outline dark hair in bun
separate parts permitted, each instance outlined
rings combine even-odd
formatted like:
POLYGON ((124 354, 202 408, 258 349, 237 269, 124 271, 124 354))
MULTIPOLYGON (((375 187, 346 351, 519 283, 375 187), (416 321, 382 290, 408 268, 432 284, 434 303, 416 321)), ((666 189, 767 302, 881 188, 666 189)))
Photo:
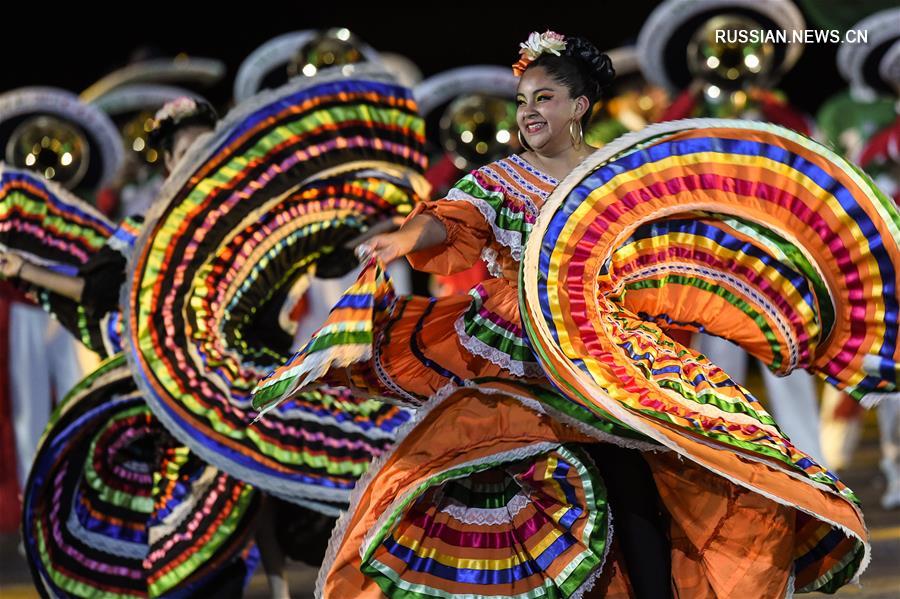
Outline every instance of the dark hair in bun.
POLYGON ((566 48, 560 56, 545 52, 529 64, 526 70, 539 66, 544 68, 553 79, 568 89, 571 97, 587 96, 590 105, 581 120, 583 128, 588 125, 594 103, 601 97, 602 89, 611 83, 616 74, 609 56, 601 52, 589 41, 580 37, 566 37, 566 48))
POLYGON ((192 126, 200 126, 212 129, 217 123, 218 115, 211 105, 202 101, 197 101, 195 110, 190 113, 179 118, 167 118, 159 121, 154 129, 148 134, 148 143, 162 151, 171 151, 174 141, 177 132, 192 126))

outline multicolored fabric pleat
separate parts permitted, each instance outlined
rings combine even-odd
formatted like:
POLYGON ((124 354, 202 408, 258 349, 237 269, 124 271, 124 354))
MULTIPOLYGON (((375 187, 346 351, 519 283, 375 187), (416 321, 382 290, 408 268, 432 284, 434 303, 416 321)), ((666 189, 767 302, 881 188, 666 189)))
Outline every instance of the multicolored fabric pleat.
MULTIPOLYGON (((787 129, 760 123, 700 119, 659 124, 622 138, 595 154, 548 199, 529 239, 522 270, 523 323, 547 375, 571 401, 617 420, 681 452, 695 438, 800 476, 856 504, 852 491, 790 442, 757 400, 708 360, 666 337, 659 325, 700 330, 734 340, 781 372, 805 367, 859 399, 870 393, 895 391, 898 376, 897 299, 900 215, 863 174, 821 145, 787 129)), ((812 535, 799 562, 829 565, 796 582, 798 590, 834 589, 852 579, 865 553, 863 539, 824 524, 825 535, 812 535)))
POLYGON ((132 253, 136 239, 142 225, 142 216, 124 218, 106 240, 103 246, 90 256, 89 261, 79 267, 77 274, 84 279, 83 300, 78 302, 45 289, 34 286, 32 291, 39 304, 69 330, 87 347, 104 357, 112 356, 123 351, 123 340, 124 322, 118 304, 118 297, 126 278, 126 264, 132 253))
POLYGON ((352 286, 344 293, 332 309, 326 321, 301 350, 296 353, 288 362, 274 370, 261 381, 253 392, 253 406, 265 414, 276 407, 283 401, 294 396, 307 385, 318 380, 332 368, 345 367, 371 359, 375 332, 396 297, 386 272, 374 258, 368 263, 352 286))
MULTIPOLYGON (((16 170, 0 163, 0 247, 23 254, 29 261, 63 274, 73 275, 115 235, 117 227, 93 207, 59 186, 30 171, 16 170)), ((27 286, 26 289, 36 302, 56 318, 78 339, 87 347, 105 357, 120 350, 116 345, 121 331, 109 326, 108 319, 98 318, 86 311, 82 305, 38 287, 27 286)))
POLYGON ((253 488, 199 461, 167 434, 136 391, 123 356, 119 355, 103 364, 72 391, 55 412, 43 438, 25 491, 22 530, 30 566, 37 587, 48 597, 143 597, 192 592, 217 577, 226 566, 243 557, 250 542, 257 502, 253 488))
POLYGON ((362 571, 377 583, 386 596, 418 598, 454 596, 505 597, 572 597, 581 595, 599 573, 609 546, 611 531, 605 489, 589 460, 576 449, 561 446, 526 461, 485 463, 448 470, 422 483, 414 494, 398 499, 394 508, 381 516, 382 527, 375 529, 362 548, 362 571))
POLYGON ((0 163, 0 246, 26 254, 30 258, 48 266, 64 269, 82 264, 102 246, 115 230, 115 225, 93 207, 79 199, 65 189, 33 172, 15 169, 0 163))
POLYGON ((360 65, 350 77, 334 69, 257 96, 234 109, 210 136, 199 142, 173 176, 148 218, 132 263, 126 321, 130 357, 149 405, 173 435, 208 462, 271 493, 334 514, 372 457, 380 454, 393 437, 393 430, 409 417, 403 410, 329 390, 303 395, 273 411, 250 427, 259 414, 250 403, 250 391, 269 368, 290 358, 293 329, 283 327, 278 316, 293 286, 309 274, 337 276, 357 265, 343 244, 380 219, 408 213, 419 197, 424 167, 424 126, 411 95, 376 66, 360 65))
POLYGON ((158 460, 153 476, 153 512, 148 524, 149 548, 143 562, 150 596, 163 596, 173 592, 184 593, 189 590, 199 596, 206 585, 215 586, 214 582, 237 556, 252 542, 254 529, 251 523, 259 502, 257 494, 251 486, 240 482, 202 461, 186 447, 179 445, 166 435, 170 442, 156 447, 158 460))
POLYGON ((577 447, 591 438, 539 412, 523 406, 523 402, 537 405, 529 385, 485 380, 471 386, 447 389, 417 411, 415 425, 409 424, 395 446, 375 463, 355 491, 349 510, 338 521, 317 580, 316 597, 552 597, 578 597, 589 588, 603 570, 610 544, 612 519, 604 485, 591 460, 577 447))

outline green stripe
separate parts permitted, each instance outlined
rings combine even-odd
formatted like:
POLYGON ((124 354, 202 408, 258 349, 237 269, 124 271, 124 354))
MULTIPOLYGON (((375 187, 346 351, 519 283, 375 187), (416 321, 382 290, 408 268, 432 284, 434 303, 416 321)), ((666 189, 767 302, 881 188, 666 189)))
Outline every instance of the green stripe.
POLYGON ((6 206, 7 210, 0 212, 0 220, 7 220, 14 207, 18 209, 17 211, 40 219, 41 226, 46 229, 55 229, 62 236, 85 245, 87 251, 100 249, 108 238, 106 234, 88 226, 81 225, 66 219, 64 215, 60 215, 50 212, 47 204, 42 200, 35 200, 29 195, 18 189, 13 189, 0 199, 0 210, 6 206))
POLYGON ((444 495, 453 498, 468 508, 485 509, 495 509, 505 507, 520 490, 512 478, 505 478, 502 485, 481 485, 476 483, 472 486, 468 486, 456 481, 451 481, 446 484, 444 495))
POLYGON ((245 484, 238 500, 226 517, 214 530, 212 535, 206 544, 199 547, 191 546, 191 554, 188 559, 161 577, 153 581, 148 587, 150 596, 159 596, 181 583, 192 574, 200 569, 220 551, 229 547, 229 543, 242 527, 246 526, 244 520, 254 498, 254 488, 245 484))
POLYGON ((756 241, 764 243, 769 250, 774 249, 780 251, 785 261, 800 272, 811 286, 817 301, 818 313, 821 329, 820 338, 824 339, 829 336, 835 321, 835 315, 828 288, 824 280, 805 255, 796 245, 779 236, 773 231, 747 220, 716 214, 715 217, 732 226, 737 230, 748 229, 753 232, 756 241))
POLYGON ((142 416, 149 415, 149 408, 145 405, 139 405, 120 412, 114 416, 95 434, 90 444, 90 448, 85 460, 84 469, 84 479, 88 486, 95 490, 99 498, 104 502, 142 514, 150 514, 153 510, 153 497, 144 497, 130 494, 108 486, 104 480, 94 468, 92 456, 96 454, 96 446, 100 436, 117 421, 135 416, 142 416))
POLYGON ((332 333, 327 333, 323 335, 317 335, 307 351, 307 355, 311 355, 319 352, 326 351, 335 346, 348 345, 362 345, 371 346, 373 342, 373 334, 370 329, 365 331, 344 331, 332 333))
MULTIPOLYGON (((42 562, 53 583, 63 590, 72 593, 78 597, 100 597, 112 599, 140 599, 144 595, 114 593, 99 585, 93 586, 71 578, 54 568, 54 562, 49 553, 45 540, 45 531, 42 521, 38 520, 36 524, 36 537, 38 545, 38 551, 42 562)), ((140 565, 136 563, 132 566, 138 566, 133 569, 139 569, 140 565)))
POLYGON ((434 476, 420 484, 392 513, 377 535, 364 550, 361 571, 375 582, 385 595, 394 599, 421 599, 451 596, 443 592, 425 585, 409 583, 398 573, 373 557, 374 553, 408 510, 408 506, 429 488, 448 482, 448 492, 453 480, 502 466, 511 462, 521 462, 533 463, 554 452, 579 474, 583 486, 585 505, 578 506, 588 511, 579 518, 588 518, 582 538, 577 540, 587 548, 571 562, 555 580, 546 573, 542 586, 513 596, 519 598, 537 598, 560 599, 571 597, 595 570, 603 565, 602 561, 607 549, 608 523, 608 506, 605 488, 595 468, 589 466, 581 449, 560 445, 557 449, 531 456, 522 460, 498 460, 494 463, 456 468, 434 476))
POLYGON ((694 277, 674 274, 669 274, 657 279, 646 279, 626 284, 625 290, 660 289, 667 284, 671 284, 695 287, 724 299, 730 304, 737 308, 753 321, 758 327, 768 342, 773 355, 773 359, 769 367, 775 371, 782 366, 781 347, 775 334, 767 322, 764 315, 755 309, 752 304, 717 283, 694 277))

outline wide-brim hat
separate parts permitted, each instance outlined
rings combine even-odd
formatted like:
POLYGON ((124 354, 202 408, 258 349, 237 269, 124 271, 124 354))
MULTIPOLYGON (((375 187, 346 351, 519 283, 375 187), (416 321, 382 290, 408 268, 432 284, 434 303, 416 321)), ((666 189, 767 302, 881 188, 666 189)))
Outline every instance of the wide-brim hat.
POLYGON ((182 97, 188 97, 198 101, 206 101, 202 96, 188 89, 174 86, 148 83, 134 83, 120 86, 94 99, 91 103, 113 118, 120 118, 140 112, 155 112, 164 105, 169 102, 182 97))
MULTIPOLYGON (((234 102, 239 103, 265 89, 279 87, 288 80, 287 67, 301 48, 321 34, 320 30, 301 30, 280 35, 264 43, 248 55, 238 68, 233 87, 234 102)), ((372 47, 355 38, 353 43, 358 47, 366 62, 380 63, 379 53, 372 47)))
POLYGON ((871 100, 880 95, 896 95, 897 91, 895 87, 900 79, 900 11, 900 7, 878 12, 867 17, 852 27, 853 30, 867 32, 867 38, 865 42, 850 43, 849 40, 843 43, 838 50, 837 59, 838 70, 849 83, 852 95, 862 100, 871 100))
POLYGON ((414 87, 414 94, 421 114, 426 117, 435 109, 462 95, 473 94, 483 94, 513 99, 515 96, 518 80, 511 72, 509 68, 493 65, 473 65, 451 69, 429 77, 414 87))
MULTIPOLYGON (((117 129, 109 117, 98 108, 82 101, 76 95, 64 90, 50 87, 27 87, 0 94, 0 149, 4 150, 19 125, 32 118, 46 115, 55 117, 75 128, 85 141, 88 155, 86 171, 75 188, 79 190, 94 191, 110 182, 118 171, 124 159, 124 152, 117 129)), ((13 165, 21 168, 26 165, 13 165)))
POLYGON ((79 94, 82 101, 92 102, 120 87, 138 84, 173 85, 192 89, 209 87, 217 83, 225 76, 226 70, 225 64, 218 59, 179 56, 181 57, 151 59, 130 64, 108 74, 79 94))
MULTIPOLYGON (((641 29, 638 38, 638 53, 644 73, 650 82, 675 92, 685 89, 693 79, 688 66, 687 48, 692 37, 709 19, 721 14, 734 14, 749 17, 758 23, 763 30, 773 31, 780 30, 804 30, 805 24, 801 11, 789 0, 666 0, 653 11, 641 29)), ((802 44, 776 44, 773 70, 777 73, 784 73, 791 69, 802 53, 802 44)))
POLYGON ((409 58, 400 54, 388 52, 379 52, 380 63, 391 73, 392 73, 400 84, 410 88, 412 88, 422 82, 423 78, 423 74, 420 68, 409 58))

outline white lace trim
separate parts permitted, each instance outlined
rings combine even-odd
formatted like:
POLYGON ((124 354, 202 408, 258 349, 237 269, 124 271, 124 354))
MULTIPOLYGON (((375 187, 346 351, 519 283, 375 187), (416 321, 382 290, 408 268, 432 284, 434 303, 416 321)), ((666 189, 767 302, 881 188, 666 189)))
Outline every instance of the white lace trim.
MULTIPOLYGON (((460 463, 452 466, 453 470, 479 467, 500 462, 513 462, 522 460, 557 449, 561 445, 557 442, 540 442, 503 452, 500 452, 467 462, 460 463)), ((420 485, 415 488, 394 499, 390 506, 385 509, 365 536, 359 549, 361 557, 387 522, 407 499, 417 495, 421 495, 424 491, 420 485)), ((428 478, 433 480, 451 469, 446 469, 432 474, 428 478)), ((470 476, 470 472, 460 473, 455 479, 470 476)), ((453 479, 449 478, 444 480, 442 484, 453 479)))
POLYGON ((488 202, 472 196, 458 189, 451 189, 446 196, 446 200, 459 201, 465 201, 475 206, 481 213, 491 228, 497 242, 505 246, 509 249, 512 256, 516 261, 520 261, 522 257, 524 249, 524 245, 523 234, 515 231, 506 230, 497 226, 496 221, 497 215, 495 210, 488 202))
POLYGON ((490 275, 497 278, 503 278, 503 271, 501 266, 499 263, 499 253, 494 249, 486 246, 486 247, 482 249, 481 258, 484 262, 490 275))
POLYGON ((69 513, 66 524, 67 528, 73 536, 79 539, 89 546, 102 552, 112 555, 141 560, 145 558, 149 550, 148 544, 115 539, 85 528, 77 517, 73 506, 69 513))
MULTIPOLYGON (((351 494, 349 508, 341 516, 333 529, 326 553, 317 577, 314 596, 320 599, 324 597, 325 584, 345 538, 349 524, 364 492, 377 476, 411 430, 420 424, 436 406, 461 389, 476 388, 474 384, 468 382, 462 386, 449 383, 437 391, 421 409, 416 412, 413 418, 398 431, 398 442, 382 455, 374 460, 365 474, 360 478, 351 494)), ((521 448, 505 455, 490 456, 473 462, 454 466, 455 469, 483 461, 501 459, 508 457, 511 461, 525 458, 561 447, 558 443, 548 442, 521 448)), ((580 592, 582 596, 593 588, 602 571, 607 559, 613 536, 613 515, 609 509, 608 521, 607 544, 601 565, 597 569, 578 589, 575 596, 580 592)), ((406 496, 395 498, 366 536, 360 548, 360 555, 369 544, 374 533, 406 496)), ((509 392, 478 388, 479 393, 505 395, 516 400, 539 413, 547 414, 539 402, 526 399, 509 392)), ((666 448, 638 441, 618 439, 618 445, 644 450, 665 451, 666 448)), ((564 415, 560 415, 563 422, 571 422, 573 427, 585 432, 593 430, 588 426, 564 415)), ((593 437, 603 440, 615 442, 617 438, 601 431, 594 431, 593 437)))
POLYGON ((607 522, 608 526, 606 542, 601 560, 597 567, 573 593, 569 599, 583 599, 584 596, 591 592, 602 574, 609 554, 614 534, 613 519, 612 509, 607 501, 607 522))
MULTIPOLYGON (((367 471, 357 482, 350 495, 348 510, 341 515, 334 528, 317 577, 314 596, 318 598, 324 597, 324 590, 327 578, 342 544, 354 512, 365 491, 395 453, 405 437, 429 415, 431 411, 448 397, 460 389, 475 387, 471 383, 460 386, 450 383, 438 390, 415 414, 412 418, 397 431, 397 442, 387 451, 373 461, 367 471)), ((533 445, 519 449, 524 455, 519 460, 547 449, 541 445, 546 445, 551 449, 559 445, 555 443, 533 445)), ((389 513, 400 498, 398 498, 382 515, 389 513)), ((504 456, 489 456, 484 460, 501 458, 504 456)), ((368 544, 368 537, 361 546, 360 550, 368 544)), ((453 468, 463 467, 468 464, 459 464, 453 468)), ((374 526, 372 531, 377 530, 374 526)), ((374 533, 370 532, 367 537, 374 533)))
POLYGON ((521 512, 531 501, 521 492, 513 497, 506 506, 498 508, 473 508, 451 499, 451 503, 440 509, 440 512, 448 514, 461 523, 469 525, 477 525, 494 526, 511 523, 513 518, 521 512))
POLYGON ((544 373, 540 365, 536 362, 525 362, 513 359, 510 355, 481 341, 476 337, 468 335, 465 330, 464 315, 460 315, 454 323, 455 330, 464 348, 472 354, 485 359, 509 372, 515 376, 533 378, 542 377, 544 373))
MULTIPOLYGON (((398 397, 387 398, 392 404, 415 409, 419 407, 422 402, 416 397, 409 393, 393 380, 385 368, 382 362, 382 346, 384 342, 384 332, 380 331, 377 336, 374 343, 372 363, 376 375, 381 384, 395 394, 398 397)), ((395 304, 391 306, 390 311, 393 315, 395 304)))

